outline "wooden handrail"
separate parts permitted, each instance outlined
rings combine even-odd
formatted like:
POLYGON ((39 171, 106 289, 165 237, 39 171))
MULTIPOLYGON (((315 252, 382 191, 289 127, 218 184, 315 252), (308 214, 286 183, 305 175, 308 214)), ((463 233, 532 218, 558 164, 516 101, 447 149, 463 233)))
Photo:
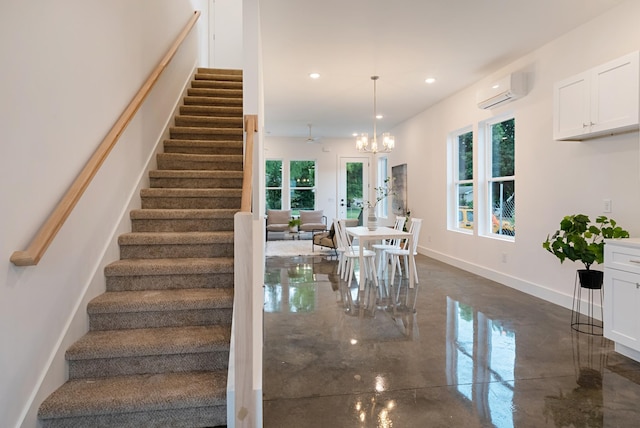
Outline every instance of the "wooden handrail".
POLYGON ((194 26, 200 15, 201 11, 196 11, 176 39, 160 62, 155 68, 97 148, 94 153, 61 200, 34 237, 26 250, 22 251, 15 251, 9 261, 18 266, 27 266, 36 265, 42 257, 97 172, 142 104, 173 57, 194 26))
POLYGON ((243 169, 243 177, 241 203, 241 212, 251 212, 252 177, 253 167, 254 133, 258 131, 257 126, 258 122, 257 115, 246 115, 244 120, 246 137, 245 158, 243 169))

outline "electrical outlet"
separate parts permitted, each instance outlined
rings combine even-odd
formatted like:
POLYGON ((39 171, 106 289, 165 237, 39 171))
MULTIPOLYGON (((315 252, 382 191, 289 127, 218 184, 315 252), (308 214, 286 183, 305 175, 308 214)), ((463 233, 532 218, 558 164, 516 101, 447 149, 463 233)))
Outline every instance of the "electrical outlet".
POLYGON ((604 199, 603 202, 603 212, 606 213, 611 213, 611 209, 612 203, 610 199, 604 199))

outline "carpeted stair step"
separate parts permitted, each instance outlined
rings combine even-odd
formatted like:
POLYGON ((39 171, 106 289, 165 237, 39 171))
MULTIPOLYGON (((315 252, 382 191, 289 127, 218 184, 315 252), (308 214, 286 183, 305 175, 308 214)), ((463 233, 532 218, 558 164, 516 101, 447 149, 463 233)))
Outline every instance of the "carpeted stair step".
POLYGON ((162 170, 154 170, 149 172, 150 184, 152 188, 233 188, 237 189, 242 187, 242 179, 243 175, 242 171, 196 170, 172 170, 164 169, 162 170))
POLYGON ((242 100, 243 93, 242 89, 227 89, 205 88, 187 88, 187 96, 198 97, 210 97, 214 98, 237 99, 242 100))
POLYGON ((170 139, 187 139, 202 140, 225 141, 243 141, 243 128, 212 128, 176 126, 170 128, 170 139))
POLYGON ((218 77, 225 76, 231 79, 235 79, 242 80, 243 73, 243 69, 227 69, 204 67, 200 67, 196 70, 196 74, 210 75, 214 75, 218 77))
POLYGON ((242 107, 244 101, 240 98, 228 98, 220 97, 198 96, 185 96, 183 100, 184 105, 214 106, 223 106, 242 107))
POLYGON ((69 364, 69 379, 142 374, 153 374, 165 372, 209 371, 226 370, 228 366, 231 325, 212 325, 210 326, 197 326, 139 329, 91 331, 76 342, 66 352, 66 358, 69 364))
POLYGON ((230 116, 243 118, 243 110, 241 106, 221 106, 199 105, 184 105, 180 107, 180 115, 203 116, 230 116))
POLYGON ((222 155, 226 154, 235 155, 243 155, 243 141, 226 141, 222 140, 218 141, 206 140, 185 140, 171 139, 164 141, 164 153, 207 154, 215 154, 222 155))
POLYGON ((195 127, 218 128, 243 128, 243 118, 241 117, 215 116, 179 115, 175 117, 175 125, 178 127, 195 127))
POLYGON ((132 291, 198 288, 226 288, 233 287, 233 258, 180 259, 147 259, 119 260, 109 264, 105 267, 106 287, 107 291, 132 291))
POLYGON ((38 413, 44 428, 71 427, 173 427, 218 426, 226 424, 226 372, 185 372, 148 375, 142 375, 73 380, 66 383, 43 402, 38 413))
POLYGON ((243 163, 243 157, 240 155, 214 155, 171 153, 160 153, 156 155, 157 163, 158 170, 206 170, 229 171, 242 171, 243 163))
POLYGON ((142 209, 154 209, 161 208, 176 209, 188 208, 197 209, 210 209, 223 208, 240 209, 241 189, 177 189, 152 188, 148 189, 141 189, 142 209))
POLYGON ((217 232, 160 232, 126 233, 119 236, 118 241, 121 259, 139 259, 190 258, 225 257, 233 257, 234 237, 232 231, 221 231, 217 232))
POLYGON ((107 292, 100 295, 90 301, 87 308, 90 321, 90 330, 103 330, 168 327, 212 325, 217 323, 230 324, 233 301, 233 288, 200 288, 198 289, 179 289, 107 292))
POLYGON ((207 231, 231 231, 234 227, 234 215, 239 210, 233 209, 138 209, 130 211, 130 216, 132 227, 132 232, 172 232, 207 231))
POLYGON ((242 81, 234 80, 223 79, 219 79, 215 76, 209 78, 205 78, 213 75, 204 75, 205 77, 199 79, 197 74, 196 79, 191 82, 191 88, 202 88, 223 89, 227 89, 242 90, 242 81))

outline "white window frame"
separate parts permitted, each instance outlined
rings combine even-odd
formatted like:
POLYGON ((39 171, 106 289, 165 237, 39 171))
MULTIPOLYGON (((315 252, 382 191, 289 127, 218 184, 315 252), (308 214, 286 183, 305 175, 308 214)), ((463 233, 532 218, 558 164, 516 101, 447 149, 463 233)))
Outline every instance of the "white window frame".
POLYGON ((460 227, 459 216, 459 203, 460 197, 459 190, 459 185, 470 184, 474 190, 477 188, 475 181, 476 176, 475 169, 475 149, 473 149, 472 176, 470 179, 461 179, 459 173, 459 140, 461 136, 470 133, 472 134, 472 143, 475 147, 475 138, 476 134, 471 125, 459 129, 450 133, 448 139, 448 158, 449 171, 448 175, 449 179, 448 206, 449 210, 448 215, 448 229, 459 232, 469 234, 473 234, 476 228, 475 218, 476 216, 476 198, 475 193, 471 198, 474 215, 474 225, 472 229, 460 227))
POLYGON ((511 241, 515 241, 515 236, 506 235, 493 232, 492 224, 494 208, 492 204, 492 199, 491 188, 493 183, 512 181, 516 184, 515 165, 515 155, 517 140, 515 125, 515 116, 513 112, 509 112, 489 119, 480 123, 478 135, 479 141, 483 148, 482 152, 483 156, 482 168, 478 168, 479 180, 482 184, 478 190, 478 194, 479 208, 476 212, 478 220, 479 232, 483 236, 511 241), (514 119, 514 174, 510 176, 504 176, 492 177, 492 127, 496 124, 514 119))

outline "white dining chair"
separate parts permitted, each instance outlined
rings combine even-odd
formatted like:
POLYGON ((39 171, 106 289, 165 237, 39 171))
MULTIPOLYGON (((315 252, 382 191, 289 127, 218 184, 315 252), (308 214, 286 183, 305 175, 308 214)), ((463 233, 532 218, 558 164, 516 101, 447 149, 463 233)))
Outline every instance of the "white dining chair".
MULTIPOLYGON (((412 218, 409 228, 409 231, 412 235, 412 239, 411 248, 408 248, 408 240, 404 241, 401 247, 387 250, 386 253, 391 259, 391 264, 392 268, 391 273, 390 283, 393 284, 396 270, 396 266, 400 268, 400 259, 403 258, 405 271, 409 276, 409 256, 414 260, 412 262, 415 267, 415 255, 417 254, 417 250, 420 228, 421 230, 422 219, 412 218)), ((418 284, 418 280, 417 269, 414 269, 414 275, 415 283, 418 284)), ((402 273, 400 269, 400 276, 402 276, 402 273)))
MULTIPOLYGON (((379 244, 373 244, 372 247, 376 253, 377 265, 378 276, 380 277, 385 273, 388 264, 389 258, 386 253, 386 250, 392 249, 396 249, 400 247, 401 239, 397 238, 398 239, 383 240, 383 242, 379 244)), ((406 219, 404 216, 396 216, 395 224, 394 225, 394 229, 399 230, 403 230, 406 219)))
POLYGON ((334 222, 334 231, 336 242, 336 252, 338 256, 338 266, 337 273, 343 281, 346 277, 346 258, 343 256, 346 250, 346 246, 342 239, 341 232, 342 225, 337 218, 334 222))
MULTIPOLYGON (((343 254, 345 261, 344 267, 347 272, 347 277, 343 279, 348 281, 347 287, 350 288, 354 273, 355 267, 355 261, 359 259, 359 254, 360 248, 353 246, 346 231, 346 226, 344 220, 340 220, 336 233, 340 233, 339 238, 344 246, 345 250, 343 254)), ((376 254, 373 250, 363 249, 363 266, 359 266, 360 272, 360 289, 363 289, 367 279, 372 280, 374 283, 376 288, 378 288, 378 282, 376 273, 375 258, 376 254)))

